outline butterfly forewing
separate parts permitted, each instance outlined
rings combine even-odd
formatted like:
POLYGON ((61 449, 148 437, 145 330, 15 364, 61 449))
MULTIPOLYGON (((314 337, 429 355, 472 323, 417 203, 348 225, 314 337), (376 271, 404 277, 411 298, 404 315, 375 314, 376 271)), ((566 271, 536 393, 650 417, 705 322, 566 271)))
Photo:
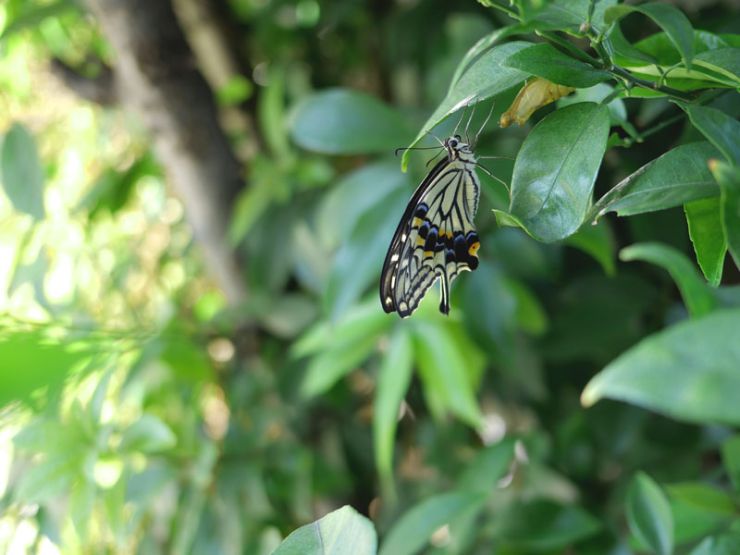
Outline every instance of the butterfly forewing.
POLYGON ((409 316, 418 306, 425 293, 437 279, 441 279, 441 294, 440 311, 448 314, 450 282, 462 271, 475 269, 479 265, 476 253, 479 246, 478 238, 473 221, 477 208, 479 193, 479 184, 475 171, 475 160, 467 145, 451 138, 445 144, 449 155, 437 164, 415 192, 399 224, 388 251, 382 273, 380 288, 381 302, 386 313, 396 311, 403 317, 409 316))

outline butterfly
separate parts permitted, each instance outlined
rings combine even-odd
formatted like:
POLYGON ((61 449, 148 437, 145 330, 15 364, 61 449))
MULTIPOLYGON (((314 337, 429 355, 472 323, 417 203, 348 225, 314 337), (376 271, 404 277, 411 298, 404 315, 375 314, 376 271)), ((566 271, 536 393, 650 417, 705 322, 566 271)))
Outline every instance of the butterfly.
POLYGON ((438 278, 441 283, 441 296, 439 311, 448 315, 450 306, 450 283, 463 271, 476 269, 479 263, 477 253, 480 246, 479 238, 473 221, 478 208, 480 183, 476 174, 477 160, 469 143, 463 141, 460 135, 453 134, 442 143, 446 156, 437 163, 415 191, 399 223, 389 247, 382 270, 380 285, 380 301, 386 313, 396 312, 402 317, 408 317, 415 311, 424 295, 438 278))

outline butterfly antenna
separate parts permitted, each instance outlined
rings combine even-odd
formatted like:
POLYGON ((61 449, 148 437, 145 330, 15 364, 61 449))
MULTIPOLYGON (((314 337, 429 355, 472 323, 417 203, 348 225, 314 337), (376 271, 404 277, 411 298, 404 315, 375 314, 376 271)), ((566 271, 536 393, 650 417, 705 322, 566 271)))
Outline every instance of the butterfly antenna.
MULTIPOLYGON (((426 163, 425 167, 427 167, 441 155, 441 154, 445 152, 444 150, 440 150, 437 154, 426 163)), ((434 147, 437 148, 439 147, 434 147)))
POLYGON ((395 156, 398 156, 398 153, 410 150, 435 150, 440 148, 439 146, 435 146, 433 147, 404 147, 396 148, 394 151, 395 156))
POLYGON ((465 105, 464 105, 462 113, 460 118, 454 128, 451 136, 455 136, 461 123, 464 119, 465 113, 469 105, 467 104, 465 105))
POLYGON ((476 158, 480 160, 483 159, 489 159, 493 160, 502 159, 513 161, 515 160, 514 158, 506 156, 491 156, 487 155, 485 156, 477 156, 476 158))
POLYGON ((492 116, 494 110, 495 104, 495 99, 492 103, 491 108, 487 116, 482 125, 476 134, 474 142, 476 145, 480 136, 480 135, 490 120, 492 116))
POLYGON ((502 184, 509 193, 510 191, 508 184, 498 177, 496 176, 489 170, 484 166, 476 163, 475 165, 483 171, 490 177, 502 184))
POLYGON ((471 143, 470 142, 468 134, 469 127, 472 120, 474 116, 476 103, 472 105, 471 113, 466 125, 464 133, 465 135, 466 141, 469 145, 471 143))
MULTIPOLYGON (((429 131, 427 131, 426 134, 430 136, 436 140, 442 148, 445 148, 444 142, 438 137, 429 131)), ((439 148, 437 147, 432 147, 435 148, 439 148)))

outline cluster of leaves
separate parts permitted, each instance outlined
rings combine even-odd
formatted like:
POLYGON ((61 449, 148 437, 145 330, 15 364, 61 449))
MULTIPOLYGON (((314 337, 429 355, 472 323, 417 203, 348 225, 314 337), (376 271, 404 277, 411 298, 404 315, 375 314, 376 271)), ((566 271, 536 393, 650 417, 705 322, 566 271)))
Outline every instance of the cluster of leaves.
MULTIPOLYGON (((203 270, 172 222, 172 239, 152 257, 130 255, 128 246, 154 233, 167 204, 159 171, 140 145, 129 146, 113 163, 81 178, 94 184, 61 219, 82 229, 90 244, 75 256, 84 261, 115 240, 114 265, 93 266, 98 286, 81 279, 64 304, 45 300, 45 279, 59 254, 59 208, 49 209, 49 190, 64 190, 56 167, 62 153, 42 157, 28 128, 8 123, 2 146, 2 183, 13 209, 3 208, 28 238, 15 243, 8 311, 30 295, 34 323, 4 319, 0 339, 0 442, 11 456, 0 459, 0 522, 26 531, 30 552, 49 541, 70 551, 348 553, 463 553, 641 552, 715 555, 734 552, 739 542, 740 441, 731 428, 739 425, 740 307, 735 262, 740 261, 740 66, 740 36, 721 32, 722 18, 692 22, 668 3, 623 6, 614 0, 471 2, 424 1, 416 4, 231 1, 232 20, 251 30, 242 40, 259 72, 216 93, 230 107, 256 96, 259 142, 249 162, 248 183, 231 216, 231 240, 244 252, 251 299, 235 311, 198 278, 203 270), (414 185, 426 171, 422 157, 406 153, 403 172, 389 154, 398 145, 435 146, 429 135, 448 135, 464 113, 478 130, 491 102, 496 120, 539 79, 575 92, 546 107, 531 106, 533 126, 483 131, 475 152, 513 158, 494 162, 493 171, 510 189, 482 174, 480 268, 456 281, 450 318, 439 315, 432 298, 407 322, 383 313, 374 291, 385 250, 414 185), (148 225, 134 238, 119 231, 142 212, 148 225), (148 277, 144 304, 132 292, 143 270, 148 277), (279 541, 293 529, 327 513, 322 519, 279 541)), ((83 49, 107 56, 97 32, 71 3, 8 2, 3 55, 10 59, 26 57, 28 45, 73 61, 83 49)), ((23 545, 19 535, 0 539, 0 547, 23 545)))

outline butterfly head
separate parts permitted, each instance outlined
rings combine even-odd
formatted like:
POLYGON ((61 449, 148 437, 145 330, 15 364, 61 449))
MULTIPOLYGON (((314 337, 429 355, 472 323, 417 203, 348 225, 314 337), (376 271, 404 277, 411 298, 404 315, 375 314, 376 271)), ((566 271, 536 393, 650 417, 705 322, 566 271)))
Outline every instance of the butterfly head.
POLYGON ((472 150, 469 144, 463 141, 460 135, 453 135, 445 140, 444 146, 447 151, 450 160, 462 159, 463 160, 470 160, 473 156, 472 150))

